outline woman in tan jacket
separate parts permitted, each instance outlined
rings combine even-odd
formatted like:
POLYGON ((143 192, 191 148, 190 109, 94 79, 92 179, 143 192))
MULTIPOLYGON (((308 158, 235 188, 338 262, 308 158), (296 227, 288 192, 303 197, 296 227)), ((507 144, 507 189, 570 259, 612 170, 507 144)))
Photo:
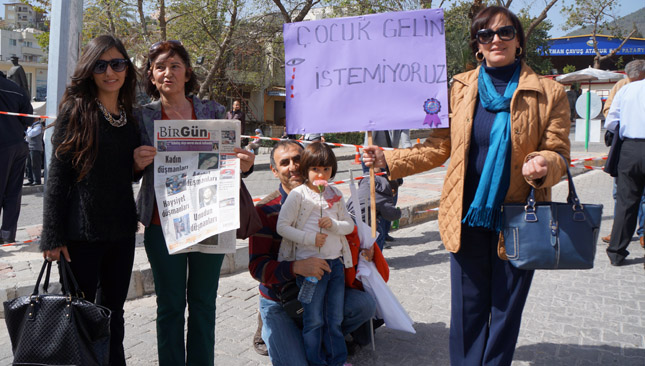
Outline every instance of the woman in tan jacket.
POLYGON ((550 189, 565 173, 569 158, 569 107, 564 88, 555 82, 538 76, 523 62, 525 39, 521 23, 515 14, 502 7, 487 7, 476 15, 471 25, 471 47, 481 65, 477 69, 455 76, 451 88, 450 103, 452 115, 449 129, 434 129, 424 143, 409 148, 383 152, 374 146, 365 147, 364 160, 367 166, 388 168, 391 180, 437 167, 450 158, 440 203, 439 220, 440 233, 446 249, 451 252, 451 310, 450 355, 452 365, 511 365, 521 320, 521 316, 534 272, 514 268, 506 259, 503 242, 499 240, 501 204, 505 202, 524 202, 531 188, 535 187, 537 200, 550 200, 550 189))

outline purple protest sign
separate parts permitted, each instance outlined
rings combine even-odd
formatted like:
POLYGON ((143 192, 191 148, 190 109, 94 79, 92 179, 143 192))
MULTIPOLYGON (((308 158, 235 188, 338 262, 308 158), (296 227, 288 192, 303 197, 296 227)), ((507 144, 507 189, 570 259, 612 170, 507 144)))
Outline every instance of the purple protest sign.
POLYGON ((286 115, 287 131, 292 134, 448 127, 447 79, 443 9, 427 9, 414 11, 387 13, 355 17, 328 19, 284 24, 286 96, 286 115))

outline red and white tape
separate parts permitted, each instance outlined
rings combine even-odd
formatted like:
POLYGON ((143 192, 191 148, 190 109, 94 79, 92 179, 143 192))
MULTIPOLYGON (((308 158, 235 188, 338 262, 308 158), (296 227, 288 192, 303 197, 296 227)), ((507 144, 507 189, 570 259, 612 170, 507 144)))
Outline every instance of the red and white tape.
POLYGON ((0 111, 0 114, 15 116, 26 117, 44 119, 55 119, 56 117, 49 116, 35 115, 30 114, 18 113, 10 112, 0 111))
MULTIPOLYGON (((279 141, 287 140, 294 141, 304 144, 312 143, 312 141, 308 141, 295 139, 285 139, 269 137, 253 136, 245 135, 241 135, 241 138, 249 138, 262 140, 279 141)), ((360 145, 348 144, 336 143, 326 142, 324 143, 331 146, 342 147, 364 148, 366 146, 360 145)), ((382 147, 378 147, 382 150, 395 150, 394 148, 382 147)))
POLYGON ((18 242, 8 243, 7 243, 0 245, 0 247, 16 246, 20 245, 24 245, 33 243, 38 241, 41 238, 37 237, 39 238, 27 240, 18 242))

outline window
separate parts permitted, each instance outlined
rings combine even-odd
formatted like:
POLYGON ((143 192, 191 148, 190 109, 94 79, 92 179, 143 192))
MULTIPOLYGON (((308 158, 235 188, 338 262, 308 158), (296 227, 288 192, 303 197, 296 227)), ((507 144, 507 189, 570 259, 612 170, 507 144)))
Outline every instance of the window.
POLYGON ((10 45, 13 46, 17 46, 17 41, 14 39, 10 39, 9 42, 10 45))
POLYGON ((24 48, 25 47, 33 48, 33 45, 31 41, 24 41, 23 44, 24 48))

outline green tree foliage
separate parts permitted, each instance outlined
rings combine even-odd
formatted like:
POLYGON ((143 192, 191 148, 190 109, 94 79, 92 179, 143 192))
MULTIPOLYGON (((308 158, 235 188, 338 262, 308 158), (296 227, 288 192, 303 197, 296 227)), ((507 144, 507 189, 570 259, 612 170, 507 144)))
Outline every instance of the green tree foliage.
MULTIPOLYGON (((526 63, 537 73, 544 75, 550 74, 553 66, 549 58, 543 57, 539 54, 538 50, 543 49, 548 51, 548 47, 549 31, 552 27, 552 23, 547 20, 541 22, 536 26, 533 29, 526 39, 526 46, 524 50, 526 63)), ((527 11, 521 11, 518 16, 524 29, 527 29, 533 20, 529 15, 527 11)))
POLYGON ((637 32, 636 27, 625 37, 616 22, 617 17, 615 14, 616 9, 619 5, 619 2, 615 0, 577 0, 573 5, 563 7, 565 13, 568 17, 565 25, 565 29, 569 29, 577 27, 587 27, 591 29, 592 38, 594 50, 596 54, 594 58, 594 68, 599 68, 602 61, 614 57, 627 41, 631 37, 637 32), (598 49, 597 44, 596 35, 604 33, 624 39, 618 47, 608 54, 602 56, 598 49))
POLYGON ((576 67, 574 65, 570 65, 568 64, 563 67, 563 74, 567 74, 576 71, 576 67))

